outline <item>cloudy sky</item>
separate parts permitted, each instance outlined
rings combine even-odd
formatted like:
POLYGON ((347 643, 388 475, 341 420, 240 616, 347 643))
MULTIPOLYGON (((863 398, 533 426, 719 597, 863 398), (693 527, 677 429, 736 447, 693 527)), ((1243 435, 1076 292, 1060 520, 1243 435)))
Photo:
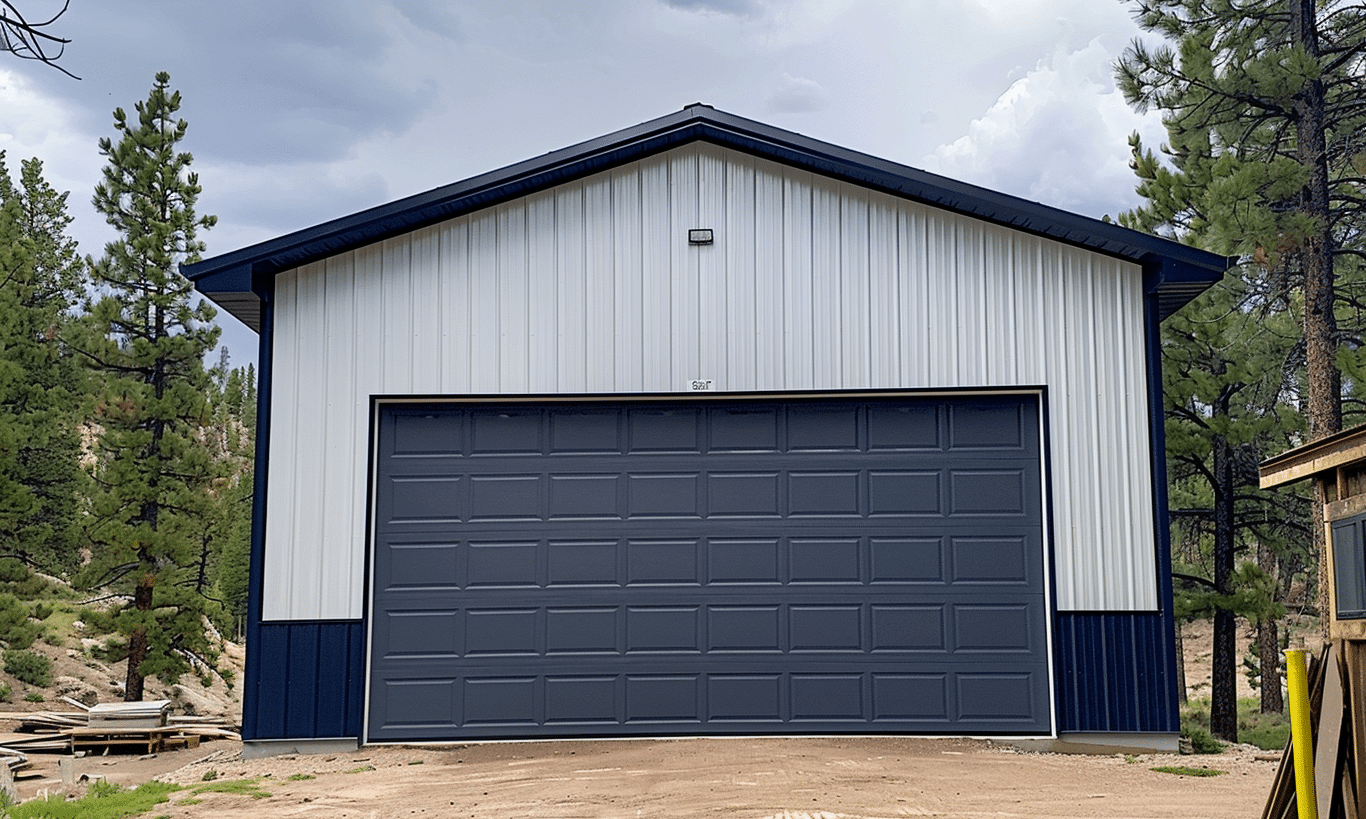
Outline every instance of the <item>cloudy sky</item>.
MULTIPOLYGON (((44 66, 0 54, 0 146, 14 169, 22 158, 39 157, 56 188, 70 191, 74 234, 86 254, 98 256, 112 234, 88 203, 102 165, 96 140, 113 134, 111 111, 145 98, 156 71, 169 71, 190 128, 185 142, 201 179, 200 212, 219 215, 219 226, 205 235, 209 257, 500 167, 669 113, 696 101, 811 137, 1091 216, 1112 214, 1136 204, 1125 139, 1136 129, 1154 146, 1163 139, 1159 120, 1129 111, 1113 83, 1111 64, 1139 33, 1123 0, 292 0, 180 0, 75 0, 51 30, 72 40, 61 62, 80 82, 44 66)), ((255 336, 220 312, 234 364, 255 360, 255 336)), ((30 20, 58 11, 62 0, 15 0, 30 20)))

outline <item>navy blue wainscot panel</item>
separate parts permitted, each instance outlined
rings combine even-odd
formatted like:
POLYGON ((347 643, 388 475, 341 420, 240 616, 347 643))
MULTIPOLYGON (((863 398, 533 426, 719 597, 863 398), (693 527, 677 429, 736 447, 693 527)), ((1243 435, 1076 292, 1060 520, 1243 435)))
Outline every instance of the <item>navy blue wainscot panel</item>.
POLYGON ((1058 613, 1054 644, 1058 663, 1059 730, 1063 732, 1174 732, 1180 729, 1175 685, 1173 643, 1163 614, 1155 612, 1062 613, 1058 613))
POLYGON ((354 737, 360 736, 364 674, 364 631, 362 621, 262 623, 257 644, 248 648, 256 654, 254 666, 260 679, 246 681, 248 701, 244 710, 243 738, 247 740, 354 737))

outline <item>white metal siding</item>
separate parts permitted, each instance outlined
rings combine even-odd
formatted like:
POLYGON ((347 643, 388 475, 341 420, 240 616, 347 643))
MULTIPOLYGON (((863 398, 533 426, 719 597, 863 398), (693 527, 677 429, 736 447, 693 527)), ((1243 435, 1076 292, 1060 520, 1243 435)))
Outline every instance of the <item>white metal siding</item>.
POLYGON ((1143 610, 1157 607, 1140 270, 1132 264, 710 146, 692 145, 277 276, 264 604, 265 619, 352 619, 362 616, 369 396, 495 394, 676 392, 693 378, 713 378, 722 391, 770 391, 1047 386, 1057 602, 1062 610, 1143 610), (713 228, 715 245, 688 246, 687 229, 713 228))

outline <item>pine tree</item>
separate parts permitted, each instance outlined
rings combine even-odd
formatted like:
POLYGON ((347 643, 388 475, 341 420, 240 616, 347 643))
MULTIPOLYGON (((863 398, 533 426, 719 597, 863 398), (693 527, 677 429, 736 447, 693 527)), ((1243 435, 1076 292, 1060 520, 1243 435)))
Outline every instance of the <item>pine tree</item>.
POLYGON ((196 234, 216 223, 213 216, 196 216, 195 207, 200 188, 190 154, 178 150, 188 124, 176 116, 181 100, 165 72, 157 74, 147 101, 137 103, 134 121, 120 108, 113 113, 118 139, 102 138, 98 147, 108 161, 94 196, 94 205, 121 234, 91 271, 103 295, 88 306, 91 331, 81 352, 108 379, 95 415, 101 427, 90 533, 94 554, 84 577, 88 584, 128 590, 132 600, 116 610, 115 621, 128 640, 125 700, 142 700, 146 674, 171 681, 192 667, 193 658, 211 659, 214 651, 205 634, 206 601, 196 581, 197 556, 204 539, 215 464, 201 436, 208 414, 206 395, 210 384, 202 360, 218 341, 212 306, 191 299, 191 285, 178 273, 179 262, 196 260, 205 247, 196 234))
POLYGON ((215 599, 221 604, 221 628, 240 638, 244 628, 247 606, 255 445, 256 378, 254 367, 234 368, 228 365, 228 351, 223 349, 220 363, 213 371, 214 385, 210 395, 217 460, 223 468, 214 491, 215 506, 214 525, 204 556, 205 578, 212 586, 215 599))
MULTIPOLYGON (((1185 618, 1212 617, 1214 622, 1210 731, 1233 742, 1237 739, 1236 652, 1236 616, 1242 616, 1270 631, 1283 613, 1275 578, 1277 563, 1252 559, 1261 545, 1289 554, 1308 528, 1307 514, 1296 514, 1297 497, 1258 489, 1257 463, 1284 448, 1289 437, 1301 430, 1298 416, 1282 399, 1297 335, 1292 317, 1259 303, 1258 293, 1236 272, 1167 321, 1163 329, 1163 357, 1170 505, 1180 523, 1173 538, 1179 612, 1185 618)), ((1280 711, 1278 663, 1263 659, 1265 705, 1280 711)))
POLYGON ((1305 366, 1304 407, 1311 441, 1341 429, 1341 386, 1335 306, 1337 258, 1362 251, 1349 240, 1359 232, 1360 174, 1356 171, 1363 149, 1360 127, 1366 120, 1366 81, 1360 64, 1366 55, 1366 18, 1358 4, 1339 0, 1251 0, 1236 5, 1225 0, 1135 0, 1139 25, 1176 43, 1152 49, 1135 40, 1117 65, 1117 79, 1127 99, 1140 110, 1161 109, 1170 136, 1173 162, 1185 173, 1202 162, 1212 166, 1204 179, 1192 178, 1173 190, 1165 210, 1189 215, 1198 223, 1203 244, 1256 259, 1300 291, 1305 366))
POLYGON ((66 194, 57 194, 43 178, 39 160, 23 161, 20 185, 14 185, 0 151, 0 487, 0 554, 58 575, 72 570, 78 562, 78 499, 82 489, 77 408, 81 402, 79 370, 58 340, 82 287, 84 267, 66 230, 72 218, 66 212, 66 194))
MULTIPOLYGON (((1190 320, 1206 323, 1200 333, 1176 323, 1164 337, 1164 367, 1181 370, 1167 386, 1174 498, 1197 481, 1209 499, 1215 635, 1212 730, 1225 738, 1235 738, 1233 613, 1252 599, 1238 584, 1236 553, 1241 548, 1272 543, 1286 535, 1267 525, 1251 529, 1258 504, 1289 503, 1278 518, 1291 528, 1308 518, 1294 508, 1295 499, 1270 499, 1254 490, 1249 464, 1275 451, 1263 447, 1279 437, 1281 449, 1296 442, 1296 426, 1281 408, 1302 409, 1310 440, 1339 431, 1342 422, 1341 333, 1337 319, 1345 301, 1339 278, 1357 267, 1349 260, 1360 251, 1359 181, 1353 165, 1361 151, 1358 133, 1366 108, 1360 62, 1366 51, 1366 18, 1354 3, 1306 0, 1135 0, 1139 25, 1171 43, 1152 48, 1136 40, 1117 65, 1117 78, 1131 105, 1162 111, 1169 138, 1162 163, 1134 137, 1134 165, 1146 204, 1119 220, 1129 226, 1171 236, 1244 259, 1231 284, 1238 293, 1222 304, 1207 302, 1190 320), (1266 346, 1272 336, 1292 336, 1279 352, 1268 356, 1266 346), (1281 329, 1287 315, 1296 317, 1297 332, 1281 329), (1273 375, 1276 389, 1251 389, 1273 375)), ((1264 648, 1275 639, 1273 609, 1253 607, 1264 648)), ((1278 684, 1274 652, 1263 651, 1264 685, 1278 684)), ((1323 528, 1306 524, 1322 556, 1323 528)), ((1273 517, 1263 509, 1259 515, 1264 525, 1273 517)))

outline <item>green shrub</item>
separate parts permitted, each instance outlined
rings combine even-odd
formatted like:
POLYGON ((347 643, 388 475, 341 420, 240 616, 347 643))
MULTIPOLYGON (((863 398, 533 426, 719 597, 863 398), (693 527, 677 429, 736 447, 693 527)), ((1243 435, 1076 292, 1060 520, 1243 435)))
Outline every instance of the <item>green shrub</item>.
POLYGON ((45 620, 54 613, 55 608, 52 606, 40 601, 33 606, 30 617, 35 620, 40 621, 45 620))
POLYGON ((25 701, 36 703, 45 701, 45 697, 41 692, 29 692, 25 697, 25 701))
POLYGON ((1181 735, 1191 743, 1192 749, 1196 754, 1218 754, 1224 750, 1225 744, 1214 737, 1209 729, 1209 701, 1203 699, 1190 701, 1182 708, 1181 719, 1181 735))
POLYGON ((24 600, 33 600, 45 596, 52 588, 48 582, 19 561, 10 559, 0 559, 0 590, 24 600))
MULTIPOLYGON (((42 629, 41 625, 31 620, 29 608, 13 595, 8 593, 0 593, 0 640, 10 648, 25 649, 32 645, 41 633, 42 629)), ((1 560, 0 565, 5 563, 1 560)))
POLYGON ((45 689, 52 684, 52 661, 45 656, 26 649, 8 649, 0 657, 3 661, 5 671, 26 684, 45 689))

